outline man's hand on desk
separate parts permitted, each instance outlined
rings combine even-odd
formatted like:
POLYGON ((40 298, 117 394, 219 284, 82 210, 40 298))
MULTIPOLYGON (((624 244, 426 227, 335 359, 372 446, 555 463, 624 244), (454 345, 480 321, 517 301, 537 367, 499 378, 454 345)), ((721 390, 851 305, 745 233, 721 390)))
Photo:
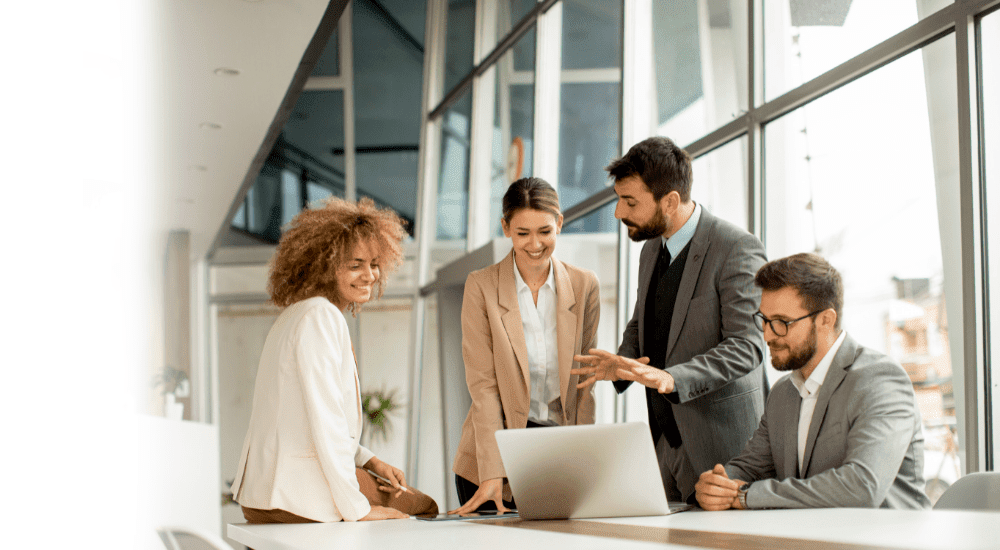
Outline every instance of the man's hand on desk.
POLYGON ((571 373, 585 378, 577 384, 577 389, 582 389, 602 380, 616 381, 622 379, 635 380, 635 378, 625 378, 621 376, 621 372, 632 372, 639 368, 645 367, 649 362, 649 357, 634 359, 623 357, 600 349, 590 349, 588 355, 574 355, 573 359, 581 365, 578 369, 571 369, 571 373))
POLYGON ((406 519, 410 517, 407 514, 394 508, 375 505, 372 505, 370 513, 358 520, 361 521, 372 521, 394 519, 406 519))
POLYGON ((717 464, 713 470, 703 472, 695 486, 696 492, 696 498, 700 506, 704 509, 710 511, 726 510, 731 508, 744 509, 737 497, 739 487, 745 483, 740 480, 733 480, 729 478, 722 464, 717 464))
POLYGON ((491 500, 494 502, 499 513, 504 513, 510 510, 504 506, 502 498, 503 492, 503 478, 493 478, 495 479, 484 480, 475 493, 464 505, 457 509, 447 512, 449 514, 466 514, 474 512, 484 503, 491 500))

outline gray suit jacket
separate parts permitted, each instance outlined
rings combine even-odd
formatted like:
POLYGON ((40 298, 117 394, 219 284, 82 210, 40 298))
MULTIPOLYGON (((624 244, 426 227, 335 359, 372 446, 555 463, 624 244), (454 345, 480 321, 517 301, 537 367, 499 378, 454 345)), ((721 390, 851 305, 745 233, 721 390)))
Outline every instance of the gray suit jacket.
POLYGON ((900 365, 890 357, 863 347, 847 335, 835 356, 820 390, 807 437, 802 468, 798 465, 798 426, 801 398, 788 375, 779 380, 771 391, 760 425, 742 453, 725 467, 730 478, 753 482, 747 494, 747 505, 752 508, 871 507, 914 509, 929 508, 930 504, 923 490, 923 439, 920 416, 910 380, 900 365))
MULTIPOLYGON (((716 217, 703 207, 699 222, 691 241, 672 316, 664 365, 675 381, 675 392, 666 396, 653 391, 647 392, 647 399, 666 399, 670 402, 685 450, 697 475, 737 455, 751 436, 764 409, 763 339, 752 318, 760 303, 760 290, 752 283, 755 273, 766 261, 763 246, 757 238, 738 227, 716 217)), ((625 329, 618 355, 633 358, 643 357, 645 303, 660 246, 660 238, 647 240, 640 254, 638 292, 633 316, 625 329)), ((629 383, 623 381, 614 383, 620 393, 629 383)))

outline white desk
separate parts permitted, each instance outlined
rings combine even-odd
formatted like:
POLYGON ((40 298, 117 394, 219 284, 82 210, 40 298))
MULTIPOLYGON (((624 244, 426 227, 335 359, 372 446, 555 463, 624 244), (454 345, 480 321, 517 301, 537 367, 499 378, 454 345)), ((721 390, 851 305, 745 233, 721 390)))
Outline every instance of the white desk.
POLYGON ((483 524, 469 521, 427 522, 413 519, 354 523, 267 525, 229 524, 228 537, 257 550, 332 550, 372 548, 430 550, 457 548, 487 549, 548 550, 571 547, 575 550, 598 549, 699 548, 784 549, 807 550, 825 548, 840 550, 867 550, 883 548, 968 550, 1000 548, 1000 512, 870 510, 862 509, 819 509, 709 512, 693 511, 659 517, 537 522, 524 522, 520 527, 483 524))

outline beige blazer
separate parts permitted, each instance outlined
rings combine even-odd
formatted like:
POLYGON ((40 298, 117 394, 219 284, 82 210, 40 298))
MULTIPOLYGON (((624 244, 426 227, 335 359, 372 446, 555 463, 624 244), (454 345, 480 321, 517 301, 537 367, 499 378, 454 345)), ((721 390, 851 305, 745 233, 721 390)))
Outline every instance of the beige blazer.
MULTIPOLYGON (((526 428, 530 402, 528 354, 516 292, 513 251, 500 262, 470 274, 466 281, 462 306, 462 326, 463 356, 472 405, 465 421, 453 468, 456 474, 474 483, 505 476, 494 433, 503 428, 526 428)), ((576 388, 578 376, 569 374, 575 366, 573 355, 594 347, 600 312, 599 285, 596 274, 553 259, 557 302, 556 309, 558 359, 563 417, 556 420, 563 425, 590 424, 594 422, 593 385, 583 391, 576 388)))
POLYGON ((320 522, 360 519, 370 512, 369 502, 360 490, 355 471, 373 457, 373 453, 359 444, 362 428, 361 405, 356 367, 347 324, 342 312, 324 297, 313 297, 288 306, 279 316, 266 338, 257 374, 250 422, 232 490, 235 501, 244 506, 265 510, 279 509, 320 522))

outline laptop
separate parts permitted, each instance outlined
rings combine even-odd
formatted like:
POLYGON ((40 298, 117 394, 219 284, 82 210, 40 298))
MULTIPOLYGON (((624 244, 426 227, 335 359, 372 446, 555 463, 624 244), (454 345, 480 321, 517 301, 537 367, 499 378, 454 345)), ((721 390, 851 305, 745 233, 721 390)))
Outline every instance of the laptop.
POLYGON ((610 424, 499 430, 495 434, 506 473, 520 517, 524 519, 569 519, 665 515, 693 508, 685 503, 668 503, 666 498, 649 427, 643 423, 610 424))

